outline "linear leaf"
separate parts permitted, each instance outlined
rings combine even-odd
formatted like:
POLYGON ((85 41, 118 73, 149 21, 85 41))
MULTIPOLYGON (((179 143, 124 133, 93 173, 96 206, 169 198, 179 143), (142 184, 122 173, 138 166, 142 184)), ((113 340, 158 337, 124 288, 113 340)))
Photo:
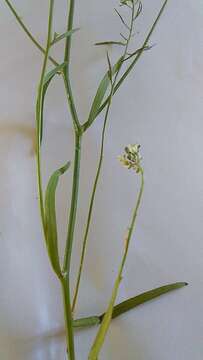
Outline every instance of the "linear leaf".
POLYGON ((52 70, 48 72, 44 78, 42 91, 41 104, 41 108, 39 112, 41 115, 40 114, 39 128, 39 132, 40 146, 42 143, 43 134, 44 122, 44 105, 46 93, 51 82, 51 81, 55 75, 61 72, 66 65, 68 63, 66 62, 63 63, 57 66, 52 70))
POLYGON ((47 187, 45 195, 45 226, 46 242, 49 255, 53 268, 57 274, 57 275, 61 276, 61 271, 59 257, 58 248, 57 225, 56 219, 55 198, 56 190, 59 178, 70 166, 70 162, 67 162, 67 164, 54 172, 50 178, 47 187))
POLYGON ((95 43, 96 46, 105 45, 120 45, 125 46, 126 44, 120 41, 102 41, 104 42, 99 42, 95 43))
POLYGON ((51 45, 53 45, 57 43, 65 38, 67 38, 71 36, 77 31, 80 29, 78 28, 74 29, 73 29, 63 33, 64 34, 58 35, 57 33, 57 35, 53 40, 51 43, 51 45))
MULTIPOLYGON (((188 285, 188 283, 184 282, 176 282, 178 283, 174 283, 160 287, 154 289, 143 293, 136 296, 130 299, 126 300, 119 304, 113 307, 112 318, 113 319, 132 309, 136 308, 136 307, 161 296, 169 292, 179 289, 188 285)), ((73 325, 76 328, 83 328, 98 325, 101 323, 105 315, 105 313, 101 314, 103 315, 97 316, 92 316, 85 318, 78 319, 74 320, 73 325)))
POLYGON ((44 119, 44 106, 46 93, 48 89, 49 85, 51 82, 51 81, 55 74, 53 74, 50 78, 45 84, 43 87, 42 93, 41 108, 41 113, 40 130, 40 144, 41 146, 43 135, 44 119))
MULTIPOLYGON (((105 95, 110 83, 109 71, 107 71, 105 75, 101 81, 94 99, 92 105, 88 119, 88 120, 85 125, 85 129, 91 125, 95 118, 97 114, 105 95)), ((112 68, 112 75, 114 75, 118 70, 120 66, 123 59, 123 57, 120 57, 118 61, 116 63, 112 68)))
POLYGON ((60 74, 64 68, 67 64, 67 62, 63 62, 63 63, 57 66, 52 70, 48 72, 44 78, 44 82, 43 85, 44 85, 57 74, 60 74))
MULTIPOLYGON (((152 290, 145 292, 127 300, 115 306, 113 310, 112 317, 113 319, 130 310, 138 306, 154 299, 167 293, 181 288, 188 285, 186 282, 178 282, 176 283, 175 283, 156 288, 152 290)), ((100 316, 102 320, 105 315, 105 313, 100 316)))

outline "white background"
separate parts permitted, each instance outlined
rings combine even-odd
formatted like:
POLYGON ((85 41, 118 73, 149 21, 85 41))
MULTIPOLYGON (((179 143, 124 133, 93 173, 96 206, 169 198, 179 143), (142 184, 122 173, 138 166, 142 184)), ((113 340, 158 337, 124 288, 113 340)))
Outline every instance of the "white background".
MULTIPOLYGON (((88 251, 77 311, 79 317, 103 312, 108 302, 123 248, 123 238, 135 200, 139 179, 119 165, 117 158, 126 144, 137 142, 141 144, 146 183, 144 196, 119 295, 119 301, 154 287, 177 281, 187 281, 189 286, 145 305, 114 321, 100 359, 135 360, 203 360, 203 239, 202 235, 203 203, 203 127, 202 123, 203 103, 202 99, 203 87, 202 79, 203 59, 202 33, 203 6, 201 0, 191 1, 171 0, 151 40, 156 46, 142 57, 134 71, 114 98, 108 126, 103 173, 96 199, 95 213, 90 233, 88 251)), ((1 53, 0 62, 0 224, 0 350, 1 360, 64 360, 63 316, 59 285, 49 266, 43 242, 38 209, 34 154, 35 142, 35 105, 36 91, 42 59, 41 55, 21 31, 2 0, 0 6, 1 53)), ((72 62, 72 77, 74 91, 81 121, 85 122, 96 87, 106 68, 105 49, 92 46, 97 41, 116 39, 122 27, 113 12, 116 1, 77 0, 75 24, 82 29, 74 36, 72 62)), ((46 109, 45 137, 43 146, 44 182, 48 177, 54 169, 73 157, 73 138, 72 127, 61 82, 58 78, 50 88, 46 109)), ((81 176, 80 201, 72 270, 74 278, 78 265, 78 257, 87 213, 88 201, 97 163, 103 113, 84 137, 81 176)), ((14 4, 42 44, 45 38, 48 1, 36 1, 15 0, 14 4)), ((66 215, 70 197, 71 171, 60 182, 57 203, 60 227, 61 249, 63 248, 66 229, 66 215)), ((137 25, 138 35, 133 39, 132 50, 140 44, 161 4, 161 0, 145 1, 143 14, 137 25)), ((87 359, 88 350, 97 330, 81 331, 76 334, 77 359, 87 359)), ((66 0, 60 0, 56 2, 55 21, 55 30, 62 33, 65 29, 66 0)), ((62 60, 62 48, 60 44, 55 51, 55 57, 62 60)), ((119 54, 116 49, 111 51, 112 58, 119 54)))

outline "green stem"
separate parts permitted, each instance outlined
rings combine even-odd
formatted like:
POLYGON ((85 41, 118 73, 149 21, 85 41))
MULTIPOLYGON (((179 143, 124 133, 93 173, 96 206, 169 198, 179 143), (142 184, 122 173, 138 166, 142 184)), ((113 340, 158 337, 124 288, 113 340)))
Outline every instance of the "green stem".
POLYGON ((42 105, 43 85, 48 59, 50 46, 52 38, 52 32, 53 14, 54 0, 50 0, 49 11, 48 25, 47 42, 45 54, 42 68, 38 92, 36 110, 36 117, 37 139, 37 175, 38 183, 39 201, 41 216, 42 224, 43 226, 44 236, 46 239, 45 220, 44 212, 43 191, 42 187, 41 166, 41 146, 40 132, 41 128, 42 110, 42 105))
POLYGON ((135 209, 134 210, 131 223, 129 228, 125 246, 126 246, 125 251, 124 258, 123 256, 121 267, 121 273, 120 273, 121 275, 125 264, 129 248, 130 240, 135 227, 135 223, 136 221, 137 215, 140 205, 143 193, 144 187, 144 175, 143 170, 144 169, 140 168, 141 180, 141 184, 140 189, 137 200, 135 209))
MULTIPOLYGON (((17 21, 29 38, 42 53, 45 54, 46 51, 40 44, 28 29, 27 26, 26 26, 9 0, 4 0, 13 14, 17 21)), ((49 56, 49 59, 55 66, 59 65, 58 63, 53 57, 49 56)))
POLYGON ((67 323, 66 328, 66 334, 69 346, 71 348, 71 352, 69 352, 70 360, 75 360, 74 349, 73 321, 72 316, 70 294, 70 270, 72 249, 76 219, 77 208, 78 198, 79 182, 80 166, 81 141, 81 135, 75 134, 75 152, 74 165, 72 187, 72 195, 70 212, 69 216, 69 220, 67 237, 65 250, 63 270, 64 276, 67 282, 65 287, 63 284, 63 288, 66 293, 68 304, 64 309, 66 322, 67 323))
POLYGON ((67 96, 68 103, 72 118, 75 132, 79 134, 83 133, 82 132, 82 128, 79 122, 79 121, 76 109, 74 102, 71 85, 70 80, 70 78, 66 71, 66 68, 64 68, 63 72, 63 76, 64 84, 67 96))
POLYGON ((70 360, 75 360, 74 341, 73 326, 73 322, 71 310, 70 295, 70 289, 69 282, 68 278, 65 278, 65 277, 61 280, 62 292, 63 296, 64 312, 65 323, 66 335, 67 347, 67 353, 70 360))
MULTIPOLYGON (((68 12, 68 16, 67 31, 71 31, 73 28, 74 9, 75 7, 75 0, 68 0, 67 4, 69 8, 68 12)), ((70 56, 71 47, 72 37, 70 36, 71 37, 67 37, 66 41, 65 50, 64 60, 67 61, 67 66, 66 71, 67 69, 67 74, 69 74, 70 56)))
MULTIPOLYGON (((115 87, 113 95, 116 93, 125 79, 129 74, 132 70, 142 55, 145 50, 146 47, 161 17, 168 2, 168 0, 165 0, 153 24, 147 36, 144 41, 142 46, 140 52, 138 52, 134 59, 131 63, 118 82, 115 87)), ((95 120, 97 117, 103 110, 108 104, 110 94, 100 107, 96 115, 95 116, 95 120)), ((82 126, 86 129, 88 124, 87 123, 82 126)))
MULTIPOLYGON (((67 64, 63 72, 64 83, 67 95, 67 97, 72 117, 74 126, 76 132, 81 133, 81 125, 80 125, 75 105, 72 90, 70 79, 69 69, 70 67, 70 56, 71 48, 72 36, 70 36, 66 38, 65 51, 64 56, 64 60, 67 64)), ((69 8, 68 12, 68 16, 67 31, 71 31, 73 28, 74 9, 75 5, 75 1, 73 0, 69 0, 67 4, 69 8)))
POLYGON ((107 332, 109 328, 113 313, 114 307, 114 303, 115 303, 119 288, 122 277, 123 270, 125 265, 128 253, 130 241, 132 236, 132 233, 134 229, 138 211, 140 205, 143 192, 144 188, 144 180, 143 171, 140 167, 139 171, 141 175, 141 182, 140 189, 136 203, 135 210, 134 210, 131 222, 125 241, 125 247, 124 252, 115 283, 113 289, 110 301, 105 314, 102 320, 101 325, 99 329, 90 351, 88 359, 91 360, 97 360, 105 339, 107 332))
POLYGON ((73 241, 74 237, 74 233, 76 220, 77 206, 78 202, 79 182, 80 170, 81 148, 81 144, 82 136, 76 133, 75 136, 75 149, 74 168, 73 172, 72 191, 71 205, 70 210, 68 227, 67 238, 65 253, 64 259, 63 272, 67 274, 68 277, 70 272, 70 267, 72 248, 73 241))
MULTIPOLYGON (((101 172, 102 165, 103 161, 104 149, 105 135, 107 122, 110 109, 114 92, 114 89, 116 85, 117 79, 121 70, 122 65, 122 61, 121 64, 116 74, 112 85, 111 90, 108 101, 108 103, 105 115, 104 123, 102 131, 102 135, 101 144, 100 154, 98 166, 91 196, 88 214, 86 227, 85 229, 85 233, 83 241, 82 250, 79 267, 75 290, 73 300, 72 308, 72 312, 74 312, 78 296, 81 279, 85 256, 88 237, 89 231, 92 215, 95 197, 98 183, 101 172)), ((133 6, 128 38, 124 51, 123 57, 124 59, 127 53, 130 40, 132 35, 133 27, 133 21, 135 8, 133 3, 133 6)))
POLYGON ((98 167, 97 170, 95 179, 93 187, 92 195, 91 196, 89 208, 87 221, 83 243, 81 256, 78 274, 76 284, 76 286, 73 299, 72 308, 72 312, 74 312, 77 300, 82 273, 82 268, 83 270, 85 256, 88 237, 91 220, 96 191, 101 171, 103 160, 104 147, 105 135, 106 128, 108 116, 110 108, 110 101, 105 115, 105 117, 104 124, 102 132, 102 137, 100 154, 98 167))

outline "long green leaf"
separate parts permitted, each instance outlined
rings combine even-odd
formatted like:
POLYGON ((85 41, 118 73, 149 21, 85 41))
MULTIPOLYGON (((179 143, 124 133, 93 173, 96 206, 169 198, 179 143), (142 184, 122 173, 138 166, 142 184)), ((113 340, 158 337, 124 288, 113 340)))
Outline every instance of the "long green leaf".
POLYGON ((59 178, 70 166, 70 161, 67 164, 53 173, 48 183, 45 195, 45 226, 46 242, 49 256, 53 267, 57 275, 60 276, 61 274, 61 269, 60 265, 58 249, 57 226, 56 218, 55 199, 56 190, 59 178))
MULTIPOLYGON (((167 293, 181 288, 188 285, 186 282, 179 282, 171 284, 165 285, 143 293, 129 299, 115 306, 114 306, 112 315, 112 319, 113 319, 134 308, 145 303, 154 299, 167 293)), ((105 313, 100 316, 101 321, 105 315, 105 313)))
POLYGON ((74 29, 73 29, 66 32, 60 35, 56 35, 54 39, 51 43, 51 45, 53 45, 57 43, 65 38, 67 38, 71 36, 77 31, 80 29, 78 28, 74 29))
MULTIPOLYGON (((101 81, 94 99, 91 108, 90 113, 88 119, 88 121, 86 122, 84 130, 90 126, 94 120, 99 109, 101 105, 107 90, 110 84, 110 82, 109 71, 107 71, 105 75, 101 81)), ((118 70, 120 66, 123 59, 123 57, 120 57, 118 61, 116 63, 112 68, 112 75, 114 75, 118 70)))
MULTIPOLYGON (((170 292, 184 287, 188 285, 188 283, 184 282, 178 282, 176 283, 168 284, 143 293, 136 296, 127 300, 126 300, 115 306, 114 306, 112 314, 112 319, 114 319, 119 316, 130 310, 131 310, 145 303, 153 300, 165 294, 170 292)), ((105 315, 105 313, 101 314, 103 315, 97 316, 91 316, 74 320, 73 325, 76 328, 83 328, 98 325, 101 323, 105 315)))

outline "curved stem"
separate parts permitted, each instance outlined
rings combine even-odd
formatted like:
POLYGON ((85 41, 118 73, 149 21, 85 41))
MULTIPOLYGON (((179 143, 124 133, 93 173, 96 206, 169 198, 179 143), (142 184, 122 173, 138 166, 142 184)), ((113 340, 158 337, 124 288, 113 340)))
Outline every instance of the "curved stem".
MULTIPOLYGON (((28 29, 27 26, 26 26, 9 0, 4 0, 13 14, 17 21, 29 38, 40 51, 41 51, 44 55, 46 51, 36 39, 28 29)), ((59 65, 58 63, 53 57, 49 56, 49 60, 56 66, 59 65)))
MULTIPOLYGON (((76 284, 73 300, 72 308, 72 312, 74 312, 76 304, 79 291, 80 284, 84 262, 85 256, 88 237, 91 220, 95 197, 98 183, 101 172, 102 165, 103 161, 104 147, 106 127, 109 113, 116 84, 122 65, 122 61, 121 64, 116 74, 113 82, 111 87, 111 91, 109 96, 108 103, 105 115, 104 123, 102 133, 101 145, 99 161, 94 183, 91 197, 90 202, 85 233, 83 241, 82 251, 81 255, 80 262, 76 284)), ((129 30, 129 35, 125 47, 123 55, 123 60, 127 53, 129 44, 132 34, 135 9, 134 4, 133 5, 131 19, 129 30)))

